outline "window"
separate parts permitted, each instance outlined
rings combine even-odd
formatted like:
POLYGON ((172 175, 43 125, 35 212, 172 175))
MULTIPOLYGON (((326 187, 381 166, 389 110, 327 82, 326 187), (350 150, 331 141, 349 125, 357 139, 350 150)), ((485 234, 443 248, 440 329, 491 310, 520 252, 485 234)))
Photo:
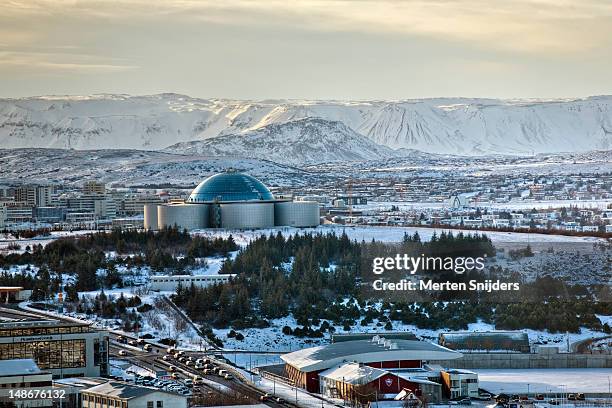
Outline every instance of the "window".
POLYGON ((39 341, 29 342, 0 344, 0 360, 13 359, 33 359, 41 369, 73 368, 84 367, 86 366, 85 340, 64 340, 60 341, 39 341))
POLYGON ((157 408, 163 408, 163 401, 157 401, 157 408))
POLYGON ((147 408, 154 408, 154 402, 152 401, 147 401, 147 408))

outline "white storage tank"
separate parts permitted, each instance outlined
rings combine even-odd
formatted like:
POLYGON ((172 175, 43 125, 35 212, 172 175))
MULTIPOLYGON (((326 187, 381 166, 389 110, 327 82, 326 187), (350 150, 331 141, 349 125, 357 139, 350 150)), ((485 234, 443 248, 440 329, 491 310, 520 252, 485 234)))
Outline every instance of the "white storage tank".
POLYGON ((233 203, 221 204, 221 227, 229 229, 240 229, 265 228, 274 227, 274 203, 243 202, 245 203, 233 203))
POLYGON ((301 201, 299 202, 279 202, 274 204, 275 222, 276 226, 309 227, 313 227, 319 225, 320 221, 319 209, 319 205, 317 202, 309 201, 301 201))
POLYGON ((147 230, 159 230, 158 223, 158 204, 144 204, 144 228, 147 230))
POLYGON ((205 204, 176 204, 172 205, 162 205, 158 206, 158 228, 169 227, 176 225, 181 229, 186 229, 190 230, 206 228, 208 227, 208 214, 209 206, 205 204))

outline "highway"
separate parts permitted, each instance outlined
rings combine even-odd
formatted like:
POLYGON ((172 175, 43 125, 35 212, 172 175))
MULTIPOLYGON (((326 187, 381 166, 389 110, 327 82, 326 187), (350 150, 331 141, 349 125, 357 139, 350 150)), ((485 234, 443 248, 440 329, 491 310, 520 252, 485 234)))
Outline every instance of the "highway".
MULTIPOLYGON (((162 358, 167 354, 168 346, 148 340, 139 339, 135 336, 112 330, 107 330, 109 334, 109 357, 120 360, 124 360, 144 369, 155 371, 162 370, 169 371, 170 366, 174 366, 179 379, 183 380, 197 376, 202 377, 206 382, 202 385, 193 388, 194 396, 210 393, 228 394, 230 389, 234 393, 233 397, 238 396, 243 398, 250 403, 262 403, 273 408, 295 408, 299 406, 292 402, 283 400, 278 401, 274 400, 273 396, 269 396, 262 401, 262 397, 268 395, 265 391, 259 389, 236 368, 215 357, 213 353, 222 351, 215 347, 206 352, 184 351, 184 356, 196 359, 208 359, 213 366, 226 370, 233 378, 226 379, 216 374, 206 374, 173 358, 167 361, 162 358), (150 351, 144 350, 145 345, 149 345, 150 351)), ((45 318, 51 318, 74 322, 80 320, 70 317, 61 317, 41 311, 28 310, 24 312, 16 312, 20 315, 24 314, 35 315, 45 318)))

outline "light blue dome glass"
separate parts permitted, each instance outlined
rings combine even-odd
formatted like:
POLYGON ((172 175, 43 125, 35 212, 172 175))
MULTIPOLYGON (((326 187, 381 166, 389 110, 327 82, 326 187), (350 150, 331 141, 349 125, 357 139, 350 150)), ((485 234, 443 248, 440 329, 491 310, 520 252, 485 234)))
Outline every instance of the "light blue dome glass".
POLYGON ((221 202, 234 201, 257 201, 274 200, 273 195, 263 183, 253 177, 237 172, 227 172, 214 175, 201 182, 192 192, 187 201, 192 203, 217 201, 221 202))

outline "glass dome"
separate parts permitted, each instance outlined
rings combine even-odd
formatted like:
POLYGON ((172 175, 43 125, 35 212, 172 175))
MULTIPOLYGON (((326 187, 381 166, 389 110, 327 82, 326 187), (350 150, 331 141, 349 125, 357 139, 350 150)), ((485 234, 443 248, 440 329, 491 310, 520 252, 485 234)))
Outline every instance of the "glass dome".
POLYGON ((241 173, 231 172, 222 173, 211 176, 202 182, 193 190, 186 202, 237 201, 272 200, 275 198, 265 185, 253 177, 241 173))

